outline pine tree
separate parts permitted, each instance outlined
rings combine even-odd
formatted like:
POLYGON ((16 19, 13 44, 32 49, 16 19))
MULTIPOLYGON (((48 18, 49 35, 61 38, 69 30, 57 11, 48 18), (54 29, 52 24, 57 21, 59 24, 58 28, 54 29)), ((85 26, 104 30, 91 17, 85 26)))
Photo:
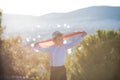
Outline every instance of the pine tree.
POLYGON ((89 36, 84 39, 81 44, 78 44, 78 46, 74 48, 72 53, 71 55, 71 59, 72 60, 68 59, 73 62, 68 62, 69 67, 68 67, 69 72, 70 80, 88 80, 119 80, 120 72, 119 73, 120 67, 119 69, 120 65, 119 66, 120 60, 120 30, 116 31, 110 30, 99 30, 94 34, 89 36))

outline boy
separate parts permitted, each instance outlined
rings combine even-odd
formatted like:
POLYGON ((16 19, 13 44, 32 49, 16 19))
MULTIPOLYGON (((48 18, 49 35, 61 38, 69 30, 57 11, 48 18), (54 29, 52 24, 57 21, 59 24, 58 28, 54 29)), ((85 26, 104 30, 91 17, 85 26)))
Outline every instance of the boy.
POLYGON ((64 65, 64 64, 66 57, 66 53, 67 49, 74 47, 77 43, 78 44, 87 33, 86 32, 82 32, 77 39, 70 43, 64 44, 63 43, 64 39, 63 41, 63 34, 61 32, 57 31, 55 31, 52 35, 52 40, 54 43, 55 44, 47 48, 42 48, 38 46, 35 46, 34 48, 41 51, 47 51, 50 55, 50 64, 51 68, 50 72, 51 70, 50 75, 50 80, 67 80, 66 73, 66 69, 64 65))

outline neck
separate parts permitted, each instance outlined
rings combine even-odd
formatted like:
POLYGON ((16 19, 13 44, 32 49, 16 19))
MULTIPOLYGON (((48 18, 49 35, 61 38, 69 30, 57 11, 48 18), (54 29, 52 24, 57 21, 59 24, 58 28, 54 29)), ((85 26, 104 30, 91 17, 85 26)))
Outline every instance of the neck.
POLYGON ((57 47, 61 46, 62 45, 56 44, 54 45, 57 47))

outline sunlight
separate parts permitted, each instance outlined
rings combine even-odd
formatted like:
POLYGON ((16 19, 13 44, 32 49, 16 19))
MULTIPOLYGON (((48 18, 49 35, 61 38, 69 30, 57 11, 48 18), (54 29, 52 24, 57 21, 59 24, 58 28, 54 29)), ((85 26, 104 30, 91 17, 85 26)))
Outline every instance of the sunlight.
POLYGON ((13 14, 18 14, 29 15, 33 15, 38 16, 54 12, 68 12, 82 8, 88 7, 89 6, 104 5, 119 6, 119 0, 91 0, 93 1, 89 0, 0 0, 0 8, 3 9, 4 13, 13 14), (70 5, 75 5, 73 6, 70 5), (67 3, 67 7, 66 5, 67 3))
POLYGON ((62 26, 59 24, 57 24, 58 29, 60 27, 62 26))
POLYGON ((66 25, 68 24, 64 24, 64 27, 68 26, 66 25))
POLYGON ((35 50, 35 52, 39 52, 39 50, 35 50))
POLYGON ((68 25, 65 27, 70 28, 70 26, 68 25))
POLYGON ((26 41, 29 42, 31 40, 28 38, 26 38, 26 41))
POLYGON ((35 37, 34 39, 33 37, 33 41, 36 41, 35 37))
POLYGON ((18 43, 21 43, 21 40, 18 40, 18 43))
POLYGON ((72 50, 70 49, 67 50, 69 55, 70 53, 71 55, 72 50))
POLYGON ((81 45, 79 48, 78 46, 78 50, 81 50, 82 49, 81 45))
POLYGON ((62 43, 66 44, 67 42, 67 40, 63 40, 65 41, 62 43))
POLYGON ((33 43, 29 45, 32 47, 34 47, 34 43, 33 43))
POLYGON ((38 34, 37 38, 41 38, 40 34, 39 36, 38 34))

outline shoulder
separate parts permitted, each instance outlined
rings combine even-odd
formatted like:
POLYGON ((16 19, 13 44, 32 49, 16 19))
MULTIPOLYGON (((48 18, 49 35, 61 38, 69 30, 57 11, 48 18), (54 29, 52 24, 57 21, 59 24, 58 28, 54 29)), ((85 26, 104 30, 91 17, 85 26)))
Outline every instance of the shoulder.
POLYGON ((53 45, 49 47, 49 49, 53 49, 54 47, 54 45, 53 45))

